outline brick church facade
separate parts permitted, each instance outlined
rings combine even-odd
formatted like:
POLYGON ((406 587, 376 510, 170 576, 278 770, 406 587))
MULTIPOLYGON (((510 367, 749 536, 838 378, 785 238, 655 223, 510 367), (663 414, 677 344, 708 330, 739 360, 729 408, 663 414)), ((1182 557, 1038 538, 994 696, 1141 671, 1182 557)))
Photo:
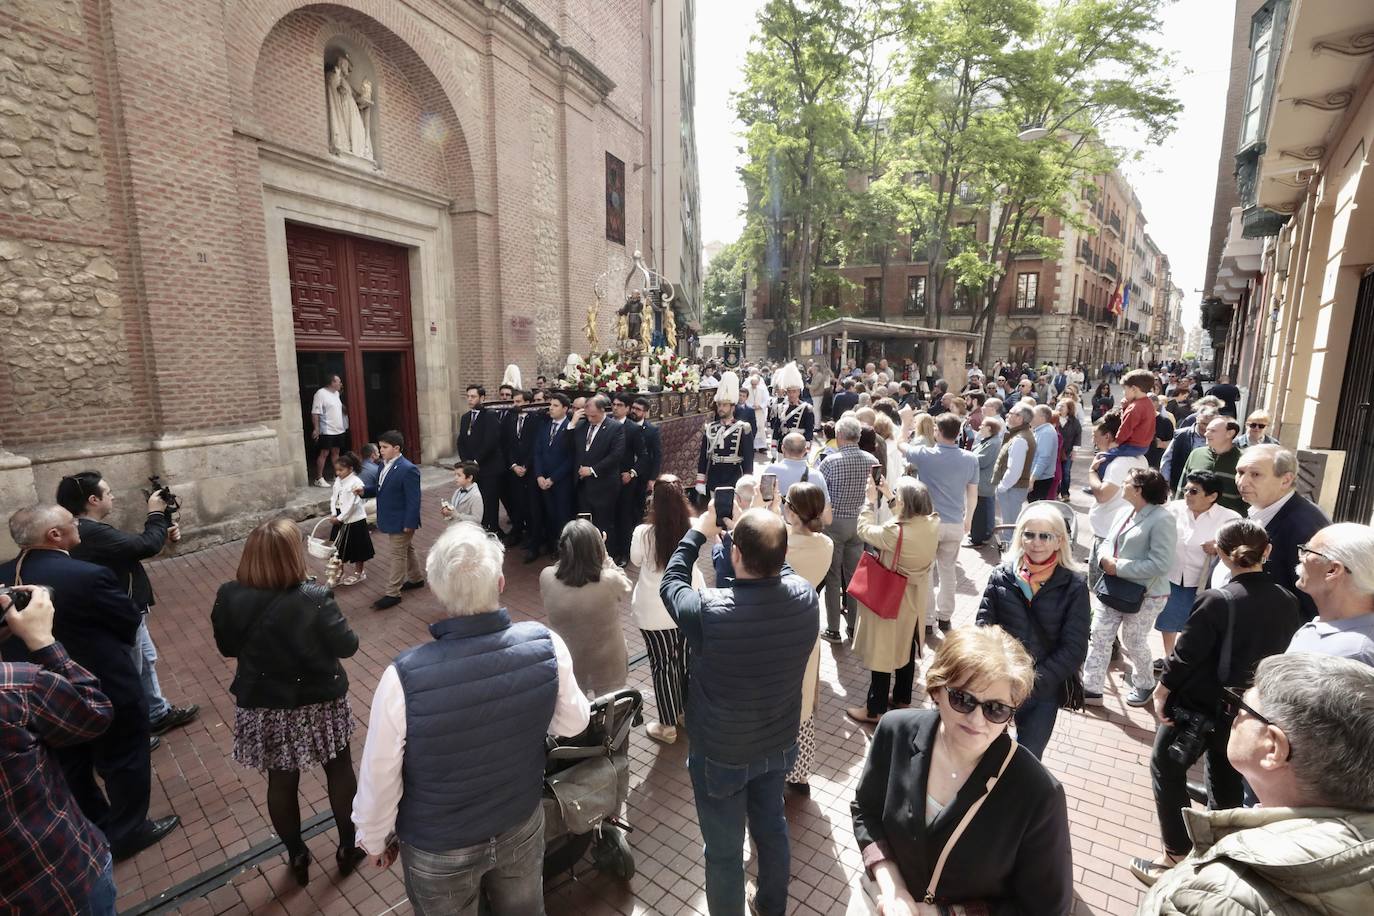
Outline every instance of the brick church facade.
MULTIPOLYGON (((207 536, 232 536, 308 482, 309 396, 332 372, 340 372, 357 443, 393 426, 406 431, 411 458, 428 461, 451 452, 468 382, 496 383, 506 363, 553 376, 568 353, 585 350, 583 327, 598 276, 624 277, 644 225, 645 98, 641 0, 167 0, 13 0, 0 11, 0 492, 0 513, 51 496, 61 475, 96 466, 112 482, 128 518, 137 516, 136 489, 150 473, 168 474, 184 503, 184 525, 207 536), (352 100, 367 149, 348 149, 331 128, 335 107, 352 100), (330 83, 347 57, 347 79, 330 83)), ((609 307, 600 316, 602 342, 612 338, 609 307)))

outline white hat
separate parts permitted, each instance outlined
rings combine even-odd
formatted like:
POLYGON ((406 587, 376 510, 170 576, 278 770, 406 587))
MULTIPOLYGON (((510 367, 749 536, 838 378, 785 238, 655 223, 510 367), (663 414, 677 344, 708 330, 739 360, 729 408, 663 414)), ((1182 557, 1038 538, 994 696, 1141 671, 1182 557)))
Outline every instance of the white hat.
POLYGON ((799 389, 803 387, 803 378, 797 365, 794 361, 788 363, 776 372, 773 377, 773 387, 775 391, 784 391, 790 389, 799 389))
POLYGON ((722 373, 714 399, 717 403, 722 402, 738 403, 740 398, 740 387, 738 375, 734 371, 728 370, 722 373))
POLYGON ((502 383, 516 389, 523 389, 520 368, 515 364, 510 364, 506 368, 502 383))

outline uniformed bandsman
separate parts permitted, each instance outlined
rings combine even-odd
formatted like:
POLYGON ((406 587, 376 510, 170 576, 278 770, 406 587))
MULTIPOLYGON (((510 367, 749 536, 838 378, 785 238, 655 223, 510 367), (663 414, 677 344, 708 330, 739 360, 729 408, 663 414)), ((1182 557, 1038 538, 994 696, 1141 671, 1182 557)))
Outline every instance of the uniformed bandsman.
POLYGON ((815 412, 813 406, 801 399, 803 382, 800 371, 795 362, 790 362, 774 375, 774 390, 786 390, 785 398, 778 399, 774 404, 771 422, 770 450, 776 450, 783 437, 794 431, 801 433, 809 444, 813 441, 815 426, 815 412))
POLYGON ((721 486, 732 487, 742 475, 752 473, 754 453, 752 424, 740 418, 738 410, 739 382, 736 373, 727 371, 723 374, 715 396, 717 419, 705 423, 699 455, 696 491, 704 496, 721 486))

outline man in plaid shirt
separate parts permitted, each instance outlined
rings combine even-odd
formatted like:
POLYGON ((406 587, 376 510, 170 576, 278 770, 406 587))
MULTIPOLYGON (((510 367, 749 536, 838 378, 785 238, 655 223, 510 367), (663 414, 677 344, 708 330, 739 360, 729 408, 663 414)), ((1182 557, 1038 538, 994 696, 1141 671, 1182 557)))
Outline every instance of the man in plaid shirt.
POLYGON ((35 662, 0 663, 0 825, 0 857, 5 875, 0 884, 0 913, 27 916, 76 912, 114 916, 116 895, 110 850, 102 834, 80 811, 49 748, 86 742, 102 734, 111 724, 114 710, 92 674, 71 660, 52 632, 54 610, 47 589, 24 585, 31 598, 24 611, 15 610, 8 596, 0 597, 5 626, 0 626, 0 642, 13 638, 21 640, 35 662))
MULTIPOLYGON (((818 468, 826 482, 833 515, 826 532, 833 542, 831 566, 825 582, 826 626, 820 637, 831 642, 841 642, 839 627, 841 611, 841 596, 847 588, 857 566, 863 549, 863 542, 857 533, 857 517, 864 499, 872 468, 878 464, 877 458, 857 447, 863 425, 854 416, 846 416, 837 421, 835 429, 839 451, 823 460, 818 468)), ((844 616, 851 635, 855 625, 856 607, 854 599, 844 593, 844 616)))

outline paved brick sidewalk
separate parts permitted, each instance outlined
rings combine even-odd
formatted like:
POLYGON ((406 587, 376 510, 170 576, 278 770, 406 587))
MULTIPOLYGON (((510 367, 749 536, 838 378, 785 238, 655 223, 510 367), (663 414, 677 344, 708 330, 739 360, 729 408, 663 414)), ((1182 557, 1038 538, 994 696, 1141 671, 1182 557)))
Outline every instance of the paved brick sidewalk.
MULTIPOLYGON (((127 909, 272 837, 265 809, 265 780, 229 758, 234 707, 227 689, 234 669, 215 650, 208 615, 218 585, 233 577, 242 541, 151 564, 158 602, 150 621, 160 651, 159 676, 170 700, 202 704, 202 717, 190 726, 167 735, 154 756, 153 816, 179 813, 184 826, 158 846, 116 867, 120 910, 127 909)), ((1158 844, 1147 765, 1155 723, 1148 711, 1126 708, 1119 673, 1112 672, 1105 709, 1061 715, 1045 761, 1067 788, 1073 837, 1077 914, 1132 914, 1141 894, 1125 864, 1132 855, 1154 855, 1158 844)), ((628 813, 639 873, 626 885, 584 866, 577 882, 557 878, 546 887, 550 916, 569 914, 705 913, 704 876, 683 742, 671 747, 658 746, 637 729, 631 739, 632 774, 628 813)), ((823 645, 821 701, 817 711, 818 757, 810 799, 788 799, 793 851, 792 914, 854 913, 851 888, 860 863, 852 836, 849 802, 866 753, 867 732, 845 718, 843 709, 864 699, 868 675, 844 646, 823 645)), ((409 913, 398 867, 382 873, 369 866, 341 881, 333 870, 334 832, 310 842, 316 862, 308 888, 295 887, 282 856, 247 870, 225 887, 182 907, 185 913, 409 913)), ((409 592, 400 607, 376 613, 368 605, 381 593, 382 563, 379 555, 368 584, 340 592, 339 602, 361 640, 358 655, 345 662, 358 729, 353 745, 354 761, 360 757, 372 693, 382 671, 399 650, 428 638, 425 627, 443 614, 429 591, 409 592)), ((516 552, 507 558, 507 603, 518 618, 540 618, 537 566, 525 566, 516 552)), ((964 549, 959 556, 968 579, 960 582, 956 625, 970 623, 995 552, 964 549)), ((301 774, 302 818, 328 810, 322 772, 301 774)), ((425 512, 417 543, 422 552, 443 528, 438 513, 439 489, 426 492, 425 512)), ((632 658, 642 650, 642 640, 626 613, 625 633, 632 658)), ((631 669, 631 684, 650 695, 647 663, 631 669)), ((1086 519, 1080 516, 1079 542, 1088 541, 1086 519)), ((1087 505, 1075 486, 1075 507, 1082 513, 1087 505)))

